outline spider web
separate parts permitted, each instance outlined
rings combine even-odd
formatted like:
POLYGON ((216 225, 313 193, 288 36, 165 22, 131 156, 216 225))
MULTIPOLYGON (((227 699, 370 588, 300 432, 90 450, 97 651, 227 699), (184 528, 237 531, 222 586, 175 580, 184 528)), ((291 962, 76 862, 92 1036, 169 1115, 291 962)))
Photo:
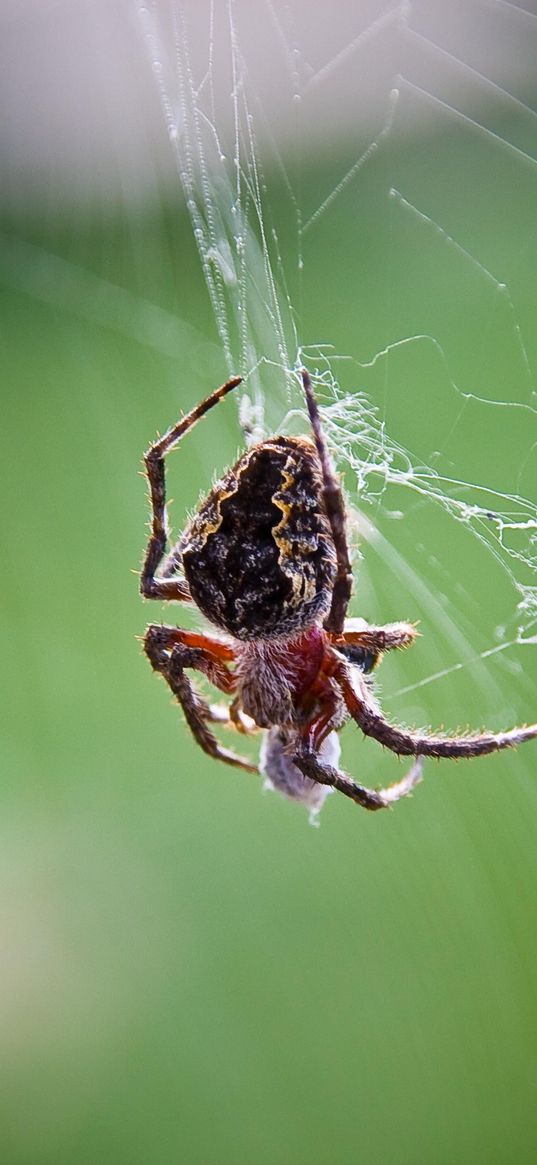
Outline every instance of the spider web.
POLYGON ((227 367, 246 378, 240 416, 247 440, 284 428, 305 429, 296 370, 305 363, 316 380, 328 436, 355 507, 358 532, 427 617, 440 623, 452 647, 452 663, 429 673, 416 688, 464 666, 537 642, 537 452, 535 348, 537 229, 537 115, 532 106, 532 78, 537 57, 537 19, 529 10, 502 2, 337 5, 314 15, 304 3, 251 5, 234 0, 205 6, 161 0, 139 7, 138 12, 227 367), (471 585, 459 587, 458 610, 442 594, 451 559, 475 570, 486 554, 485 578, 497 596, 495 624, 476 650, 471 585), (419 530, 436 513, 437 546, 423 545, 419 530))

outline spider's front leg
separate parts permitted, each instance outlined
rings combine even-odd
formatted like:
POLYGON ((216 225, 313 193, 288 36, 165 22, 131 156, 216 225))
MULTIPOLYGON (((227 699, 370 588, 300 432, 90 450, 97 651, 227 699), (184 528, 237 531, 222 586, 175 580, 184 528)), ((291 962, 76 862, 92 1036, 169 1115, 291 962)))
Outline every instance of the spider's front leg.
POLYGON ((366 736, 370 736, 398 755, 457 759, 481 756, 511 747, 516 747, 524 742, 537 737, 537 724, 519 727, 500 733, 481 733, 457 737, 452 737, 409 731, 389 723, 376 704, 365 680, 356 668, 352 678, 347 665, 341 660, 336 664, 333 674, 342 692, 347 710, 366 736))
POLYGON ((333 729, 332 719, 337 707, 338 700, 334 688, 327 687, 320 701, 315 717, 301 734, 299 746, 293 757, 293 762, 306 778, 334 788, 364 808, 374 811, 388 807, 401 798, 410 794, 415 785, 421 780, 423 764, 422 759, 417 760, 406 775, 399 781, 383 789, 373 790, 359 784, 344 772, 326 763, 319 755, 319 745, 333 729))
POLYGON ((144 641, 144 649, 154 670, 163 676, 182 708, 188 724, 198 744, 210 756, 250 772, 258 773, 258 768, 245 758, 224 748, 208 728, 206 722, 220 720, 220 716, 207 704, 185 673, 186 669, 192 668, 198 670, 221 691, 228 695, 235 690, 235 679, 225 664, 234 659, 232 650, 226 645, 202 635, 167 626, 152 624, 147 629, 144 641))
POLYGON ((293 761, 305 777, 317 782, 334 788, 364 808, 373 811, 385 808, 411 793, 416 784, 421 780, 423 764, 421 759, 416 760, 410 769, 400 781, 380 790, 373 790, 359 784, 341 770, 323 763, 315 752, 307 752, 303 746, 294 756, 293 761))

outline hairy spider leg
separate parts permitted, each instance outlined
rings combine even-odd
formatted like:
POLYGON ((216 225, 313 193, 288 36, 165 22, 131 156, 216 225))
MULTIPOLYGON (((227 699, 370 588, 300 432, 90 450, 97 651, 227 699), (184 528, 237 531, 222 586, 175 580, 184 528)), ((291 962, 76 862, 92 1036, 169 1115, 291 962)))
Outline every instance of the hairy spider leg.
POLYGON ((349 619, 345 621, 343 635, 344 645, 361 647, 365 650, 380 655, 386 651, 405 648, 412 645, 418 633, 415 626, 411 623, 403 622, 392 623, 380 626, 370 625, 360 619, 349 619))
MULTIPOLYGON (((162 675, 181 706, 188 724, 196 741, 209 756, 249 772, 257 773, 259 768, 245 758, 222 747, 207 726, 207 721, 221 722, 223 709, 210 707, 197 691, 193 683, 185 674, 185 669, 191 668, 199 671, 223 693, 232 694, 235 688, 235 677, 229 672, 224 661, 234 658, 231 649, 215 640, 173 627, 152 624, 147 628, 144 641, 144 649, 154 670, 162 675)), ((228 710, 227 721, 233 723, 228 710)))
POLYGON ((180 560, 180 553, 175 549, 169 554, 160 577, 156 578, 156 572, 163 560, 168 537, 166 513, 165 456, 199 419, 242 382, 242 378, 234 377, 221 386, 195 407, 163 436, 152 444, 143 457, 149 484, 152 513, 151 530, 141 574, 140 589, 143 596, 149 599, 191 601, 190 589, 185 579, 165 577, 177 570, 180 560))
POLYGON ((338 651, 351 663, 359 667, 365 675, 371 673, 381 662, 384 652, 395 649, 403 649, 411 645, 418 634, 414 625, 406 622, 393 623, 382 626, 373 626, 358 618, 352 618, 345 621, 342 639, 336 645, 338 651))
POLYGON ((346 533, 345 508, 341 488, 325 440, 319 410, 307 369, 302 369, 301 374, 311 426, 322 470, 323 480, 323 497, 335 547, 337 562, 337 571, 333 589, 330 610, 324 622, 325 629, 337 638, 342 635, 345 617, 352 591, 353 578, 346 533))
POLYGON ((373 811, 385 808, 411 793, 416 784, 421 780, 423 764, 422 758, 417 759, 407 774, 399 781, 383 789, 373 790, 359 784, 341 770, 322 762, 315 752, 307 750, 307 745, 303 741, 292 758, 294 763, 307 778, 334 788, 364 808, 373 811))
MULTIPOLYGON (((307 696, 315 699, 316 709, 312 719, 306 722, 297 736, 297 749, 292 759, 303 775, 311 780, 334 788, 361 806, 369 810, 386 808, 411 792, 422 776, 423 762, 421 758, 414 763, 408 773, 400 780, 383 789, 373 790, 357 783, 341 769, 332 766, 323 761, 319 754, 320 747, 332 730, 341 728, 341 690, 339 682, 338 670, 342 664, 340 652, 344 652, 347 645, 338 644, 337 648, 327 648, 321 669, 307 696)), ((361 671, 359 667, 355 667, 352 673, 361 671)), ((390 646, 397 645, 392 641, 390 646)))
POLYGON ((351 678, 348 667, 340 658, 334 669, 334 676, 341 689, 348 712, 366 735, 372 737, 398 755, 429 756, 439 758, 471 758, 489 754, 510 747, 514 747, 537 736, 537 724, 515 728, 502 733, 483 733, 459 737, 435 736, 417 732, 411 732, 389 723, 373 701, 366 682, 358 673, 351 678), (359 685, 360 695, 355 691, 359 685))

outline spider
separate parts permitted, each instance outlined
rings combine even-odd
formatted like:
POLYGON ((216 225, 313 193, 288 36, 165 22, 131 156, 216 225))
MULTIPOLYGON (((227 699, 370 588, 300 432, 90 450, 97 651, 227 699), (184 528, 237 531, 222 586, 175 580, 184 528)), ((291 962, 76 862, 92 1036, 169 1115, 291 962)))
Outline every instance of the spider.
POLYGON ((353 583, 346 531, 346 517, 342 491, 329 454, 310 377, 304 368, 301 376, 311 428, 311 437, 273 436, 249 448, 211 490, 167 555, 165 457, 192 427, 241 383, 240 376, 228 380, 151 445, 144 458, 152 508, 151 529, 141 573, 141 594, 150 600, 192 602, 215 629, 214 634, 153 623, 147 628, 143 646, 153 669, 164 678, 181 707, 194 738, 206 754, 251 773, 260 771, 250 760, 222 746, 208 725, 223 723, 243 733, 267 729, 260 765, 272 786, 316 811, 333 788, 368 810, 384 809, 410 793, 420 778, 423 757, 471 758, 519 744, 537 736, 537 723, 503 732, 460 736, 430 735, 391 724, 383 714, 371 689, 370 676, 386 651, 409 647, 417 636, 414 625, 403 621, 377 627, 346 616, 353 583), (386 788, 374 791, 356 782, 339 767, 339 731, 351 717, 366 735, 400 755, 416 758, 407 774, 386 788), (195 669, 231 701, 227 705, 211 705, 198 693, 188 673, 195 669))

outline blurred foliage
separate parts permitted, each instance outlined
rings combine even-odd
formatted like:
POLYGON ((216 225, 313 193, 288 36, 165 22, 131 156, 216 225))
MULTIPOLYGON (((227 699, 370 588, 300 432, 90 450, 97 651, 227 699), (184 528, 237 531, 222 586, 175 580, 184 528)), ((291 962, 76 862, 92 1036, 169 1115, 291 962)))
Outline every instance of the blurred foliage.
MULTIPOLYGON (((388 814, 368 816, 337 796, 329 798, 316 831, 302 809, 261 791, 261 782, 211 762, 196 748, 163 684, 151 675, 136 639, 148 618, 161 615, 138 600, 136 574, 144 543, 147 508, 139 456, 153 435, 225 377, 188 223, 172 204, 134 210, 97 208, 94 217, 39 215, 5 223, 2 245, 12 264, 3 286, 3 610, 8 651, 3 677, 1 871, 4 948, 0 997, 2 1159, 12 1165, 146 1164, 325 1165, 330 1163, 531 1162, 537 1149, 536 960, 535 910, 537 781, 535 746, 466 766, 430 765, 415 797, 388 814), (152 322, 163 343, 149 343, 133 304, 140 296, 164 313, 152 322), (98 297, 104 283, 114 290, 109 302, 98 297)), ((531 648, 466 667, 405 696, 396 691, 462 659, 461 641, 445 625, 436 633, 434 602, 461 622, 470 656, 491 645, 494 626, 513 597, 486 555, 447 518, 411 506, 407 524, 378 516, 381 528, 433 597, 432 608, 391 563, 365 548, 355 609, 373 619, 420 618, 423 637, 413 651, 382 665, 386 710, 403 721, 504 726, 536 716, 535 658, 531 648)), ((407 334, 430 305, 429 255, 414 254, 412 275, 388 236, 379 242, 377 189, 367 182, 339 208, 337 239, 320 229, 308 260, 307 335, 333 340, 340 351, 375 352, 385 337, 387 269, 393 304, 408 314, 407 334), (359 238, 361 283, 351 289, 340 255, 349 232, 359 238)), ((170 467, 175 525, 240 444, 236 413, 231 404, 193 432, 170 467)), ((398 418, 415 450, 431 452, 426 402, 432 373, 425 359, 407 371, 404 408, 398 418)), ((356 777, 377 785, 397 775, 397 760, 350 730, 345 734, 345 764, 356 777)), ((479 481, 486 458, 517 459, 516 442, 499 410, 482 444, 465 452, 479 481)), ((460 302, 460 273, 450 270, 446 252, 442 304, 460 302)), ((492 238, 510 227, 504 220, 486 224, 492 238)), ((472 364, 459 330, 461 367, 472 364)), ((497 339, 490 365, 505 358, 497 339)), ((191 619, 176 608, 163 619, 191 619)))

